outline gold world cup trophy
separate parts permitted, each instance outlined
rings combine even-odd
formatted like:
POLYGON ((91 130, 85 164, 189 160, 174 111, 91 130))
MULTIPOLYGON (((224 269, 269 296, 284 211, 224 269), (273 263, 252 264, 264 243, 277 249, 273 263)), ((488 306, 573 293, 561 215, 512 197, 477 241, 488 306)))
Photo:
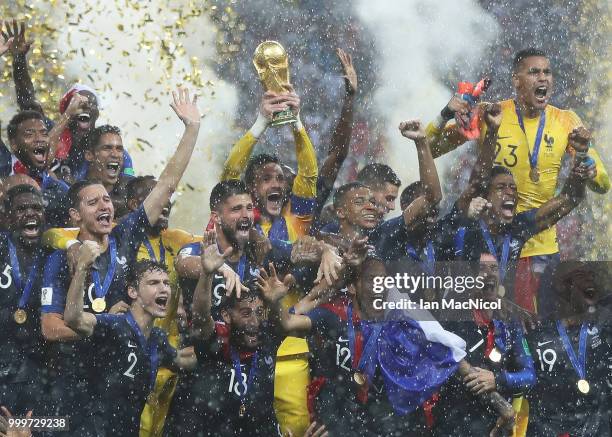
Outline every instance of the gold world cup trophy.
MULTIPOLYGON (((281 94, 288 92, 290 82, 290 78, 288 60, 288 56, 283 46, 279 43, 275 41, 263 41, 256 49, 254 54, 253 63, 262 84, 265 90, 281 94)), ((289 107, 288 109, 274 113, 270 125, 277 126, 297 122, 297 119, 289 107)))

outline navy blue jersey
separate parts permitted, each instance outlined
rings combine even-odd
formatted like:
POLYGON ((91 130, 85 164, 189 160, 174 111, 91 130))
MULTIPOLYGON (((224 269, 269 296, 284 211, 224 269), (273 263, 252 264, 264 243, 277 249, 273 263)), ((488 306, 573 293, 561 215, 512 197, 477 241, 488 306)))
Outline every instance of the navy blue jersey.
POLYGON ((196 430, 184 429, 192 435, 201 430, 206 430, 207 435, 246 436, 266 436, 279 435, 273 407, 275 362, 276 353, 282 339, 271 325, 264 323, 261 328, 261 342, 256 353, 236 350, 231 346, 229 328, 222 323, 216 323, 213 335, 209 339, 195 343, 195 351, 198 358, 198 367, 194 375, 190 391, 193 403, 183 406, 184 413, 197 418, 196 430), (240 374, 238 374, 232 357, 233 353, 238 354, 240 365, 240 374), (240 417, 240 407, 244 404, 244 414, 240 417), (247 383, 251 376, 251 385, 247 383), (255 372, 251 371, 255 364, 255 372))
MULTIPOLYGON (((529 389, 535 382, 534 364, 520 326, 499 321, 491 322, 494 324, 479 325, 472 321, 443 322, 444 328, 466 340, 466 361, 473 366, 492 371, 495 375, 496 391, 508 399, 529 389), (490 353, 493 348, 502 355, 498 362, 490 359, 490 353)), ((456 434, 467 435, 487 435, 494 425, 497 418, 496 414, 487 407, 483 406, 477 398, 465 386, 460 375, 454 375, 442 386, 434 410, 436 435, 444 436, 456 434)))
MULTIPOLYGON (((128 266, 134 261, 139 246, 146 236, 145 229, 149 224, 143 206, 131 213, 121 223, 114 227, 109 237, 109 247, 111 239, 116 243, 115 269, 108 290, 104 298, 106 303, 105 313, 119 301, 129 302, 126 292, 126 279, 128 266)), ((49 256, 44 269, 41 293, 41 312, 64 314, 66 295, 70 285, 71 277, 66 256, 66 251, 58 250, 49 256)), ((76 342, 56 342, 52 344, 53 367, 57 370, 59 377, 86 384, 93 365, 91 361, 92 353, 92 346, 89 338, 76 342)), ((85 282, 84 305, 84 311, 92 312, 92 302, 96 297, 95 287, 90 271, 85 282)), ((98 270, 101 284, 105 281, 110 264, 110 246, 96 261, 94 265, 98 270)))
MULTIPOLYGON (((150 225, 143 206, 131 213, 114 228, 109 236, 109 246, 105 252, 101 254, 92 268, 97 268, 101 283, 104 283, 111 265, 110 252, 111 239, 115 243, 116 250, 114 274, 106 295, 106 312, 112 306, 121 300, 128 302, 126 291, 126 277, 129 264, 135 261, 139 246, 146 237, 146 230, 150 225)), ((41 311, 45 313, 58 313, 63 314, 64 310, 66 294, 70 285, 71 278, 66 259, 66 251, 57 250, 49 258, 45 266, 41 295, 42 305, 41 311)), ((96 289, 90 272, 85 284, 84 309, 92 313, 91 303, 96 297, 96 289)))
POLYGON ((140 428, 140 417, 148 396, 153 387, 158 367, 171 367, 178 352, 168 343, 167 334, 157 327, 153 328, 148 339, 143 336, 130 312, 121 315, 101 314, 96 315, 97 324, 90 339, 95 351, 95 375, 91 381, 93 402, 88 409, 104 418, 102 422, 106 428, 106 436, 137 436, 140 428))
MULTIPOLYGON (((536 385, 529 391, 530 414, 527 435, 538 437, 566 434, 573 436, 609 436, 609 405, 610 387, 608 383, 610 377, 611 351, 609 340, 605 338, 607 332, 599 326, 590 324, 587 329, 586 346, 586 379, 591 387, 587 394, 582 393, 577 389, 578 374, 572 364, 564 347, 555 321, 547 321, 527 334, 527 340, 532 351, 537 375, 536 385)), ((565 328, 574 351, 578 356, 579 346, 580 324, 565 328)))
POLYGON ((321 229, 322 225, 320 219, 321 214, 330 195, 333 189, 333 184, 330 186, 327 185, 325 178, 319 175, 317 179, 317 184, 315 204, 312 215, 313 219, 311 226, 310 225, 309 235, 313 235, 321 229))
POLYGON ((69 206, 69 201, 66 194, 69 188, 69 186, 63 181, 55 179, 47 175, 43 176, 41 188, 43 196, 43 202, 45 209, 46 227, 60 227, 67 226, 69 218, 68 212, 69 206))
MULTIPOLYGON (((290 263, 291 249, 291 244, 280 240, 271 239, 272 249, 268 254, 264 264, 267 268, 269 262, 273 262, 278 271, 290 263)), ((213 284, 212 305, 211 312, 214 320, 221 321, 219 307, 226 292, 225 282, 223 275, 217 272, 213 277, 213 284)), ((244 257, 244 265, 241 269, 241 261, 231 262, 226 259, 226 264, 238 273, 243 270, 241 281, 246 285, 256 279, 256 275, 259 274, 259 266, 254 263, 246 254, 244 257)), ((193 298, 193 294, 198 281, 197 279, 183 278, 179 278, 179 283, 182 291, 185 304, 185 308, 190 308, 193 298)), ((201 254, 201 246, 199 242, 195 242, 186 245, 179 251, 179 255, 186 256, 195 256, 199 257, 201 254)))
POLYGON ((403 416, 397 415, 388 399, 382 374, 378 365, 372 381, 368 383, 367 388, 360 387, 353 380, 354 371, 364 346, 360 320, 354 312, 353 317, 356 339, 355 344, 357 358, 353 357, 349 342, 347 311, 349 300, 345 298, 339 298, 330 303, 322 305, 305 315, 311 319, 312 327, 311 332, 307 339, 311 353, 310 364, 312 380, 308 395, 313 398, 314 415, 317 421, 324 424, 331 435, 408 435, 409 430, 416 432, 424 425, 419 422, 419 411, 403 416))
POLYGON ((40 306, 40 289, 42 274, 42 269, 47 252, 41 248, 36 249, 33 254, 29 255, 16 251, 19 265, 14 265, 9 254, 9 241, 12 237, 7 233, 0 233, 0 337, 2 338, 0 350, 0 382, 24 382, 30 380, 42 365, 42 343, 41 339, 39 310, 40 306), (32 280, 29 298, 23 307, 27 317, 25 323, 19 325, 15 320, 14 316, 19 307, 20 300, 29 277, 33 263, 38 257, 38 267, 32 280), (16 279, 16 268, 20 270, 19 279, 16 279), (22 286, 17 287, 20 281, 22 286))

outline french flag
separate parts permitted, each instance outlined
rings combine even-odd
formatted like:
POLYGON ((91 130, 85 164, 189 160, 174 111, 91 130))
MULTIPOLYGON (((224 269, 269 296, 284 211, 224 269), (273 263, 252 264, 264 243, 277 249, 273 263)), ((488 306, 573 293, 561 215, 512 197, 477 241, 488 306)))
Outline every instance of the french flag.
MULTIPOLYGON (((387 396, 397 414, 403 415, 414 411, 433 395, 458 368, 458 364, 466 355, 466 343, 462 338, 444 329, 427 310, 415 309, 416 310, 387 310, 384 322, 372 322, 362 321, 362 332, 366 343, 376 324, 382 324, 375 352, 364 366, 370 380, 378 367, 383 375, 387 396)), ((398 301, 407 296, 395 290, 389 290, 388 301, 398 301)))

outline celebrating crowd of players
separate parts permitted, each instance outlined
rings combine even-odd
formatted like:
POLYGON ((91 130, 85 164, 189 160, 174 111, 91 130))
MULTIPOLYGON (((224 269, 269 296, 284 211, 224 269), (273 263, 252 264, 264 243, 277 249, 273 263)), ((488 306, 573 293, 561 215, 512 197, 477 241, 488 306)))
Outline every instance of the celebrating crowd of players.
MULTIPOLYGON (((420 179, 404 188, 392 168, 379 162, 365 166, 355 181, 336 187, 336 179, 349 150, 357 76, 350 56, 338 48, 346 89, 341 116, 321 167, 300 115, 300 97, 291 87, 285 94, 264 92, 255 123, 230 151, 219 182, 209 194, 210 217, 202 216, 203 236, 168 227, 172 196, 190 160, 198 137, 201 113, 186 88, 173 92, 171 106, 184 127, 183 136, 159 177, 137 176, 117 126, 97 125, 99 99, 94 88, 74 85, 59 101, 59 116, 52 121, 42 109, 28 74, 25 26, 14 22, 2 26, 0 53, 13 56, 13 74, 19 110, 6 125, 6 142, 0 150, 3 210, 0 239, 0 404, 3 408, 0 435, 29 435, 8 425, 10 416, 68 416, 70 436, 279 435, 453 435, 610 436, 612 352, 603 291, 592 284, 588 271, 575 269, 560 292, 552 294, 552 275, 560 263, 554 225, 584 199, 587 188, 599 194, 609 191, 609 178, 590 140, 590 134, 575 113, 548 105, 554 80, 547 54, 531 48, 517 53, 513 67, 514 98, 497 103, 474 103, 456 94, 427 128, 416 119, 400 123, 399 133, 415 143, 420 179), (421 323, 403 313, 393 315, 375 306, 374 281, 398 261, 433 276, 444 262, 461 262, 485 279, 485 286, 471 297, 494 301, 503 296, 503 310, 475 310, 459 321, 421 323), (467 187, 445 216, 437 208, 443 196, 434 159, 468 141, 467 129, 477 132, 478 156, 467 187), (299 120, 289 127, 293 132, 297 165, 295 172, 272 154, 251 153, 276 112, 291 109, 299 120), (571 154, 571 173, 555 195, 562 157, 571 154), (401 215, 387 219, 399 196, 401 215)), ((391 300, 398 290, 385 289, 384 297, 391 300)), ((423 290, 418 295, 426 298, 440 290, 423 290)))

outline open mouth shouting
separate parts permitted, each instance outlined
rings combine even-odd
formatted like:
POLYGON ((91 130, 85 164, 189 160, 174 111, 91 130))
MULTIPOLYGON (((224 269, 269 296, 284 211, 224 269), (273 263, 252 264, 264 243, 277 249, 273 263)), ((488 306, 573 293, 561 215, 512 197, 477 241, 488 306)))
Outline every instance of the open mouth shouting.
POLYGON ((38 238, 41 234, 41 225, 39 219, 28 219, 22 228, 22 234, 25 238, 32 239, 38 238))
POLYGON ((159 295, 155 300, 155 304, 158 310, 165 313, 167 309, 167 306, 169 298, 168 295, 159 295))
POLYGON ((516 204, 514 200, 508 199, 510 200, 503 200, 500 208, 502 217, 507 220, 512 220, 514 216, 514 212, 516 204))
POLYGON ((99 214, 96 218, 96 222, 102 226, 104 228, 110 229, 112 224, 112 217, 110 213, 108 212, 104 212, 99 214))
POLYGON ((266 197, 266 209, 270 214, 275 215, 279 215, 281 211, 283 204, 283 193, 281 189, 274 189, 269 191, 266 197))
POLYGON ((44 167, 46 163, 48 151, 48 145, 44 144, 37 144, 32 150, 32 154, 31 154, 33 162, 37 167, 44 167))
POLYGON ((109 177, 112 178, 116 178, 119 176, 120 168, 120 163, 118 162, 108 162, 106 166, 106 171, 109 177))
POLYGON ((236 226, 236 231, 237 237, 240 237, 248 239, 249 235, 251 229, 253 224, 251 220, 249 219, 244 219, 240 221, 239 221, 236 226))
POLYGON ((539 85, 541 86, 536 87, 534 91, 534 97, 537 104, 542 106, 546 104, 548 100, 549 93, 549 89, 548 86, 544 85, 539 85))
POLYGON ((85 112, 80 114, 76 116, 77 125, 80 130, 87 130, 90 128, 91 122, 91 116, 89 113, 85 112))

